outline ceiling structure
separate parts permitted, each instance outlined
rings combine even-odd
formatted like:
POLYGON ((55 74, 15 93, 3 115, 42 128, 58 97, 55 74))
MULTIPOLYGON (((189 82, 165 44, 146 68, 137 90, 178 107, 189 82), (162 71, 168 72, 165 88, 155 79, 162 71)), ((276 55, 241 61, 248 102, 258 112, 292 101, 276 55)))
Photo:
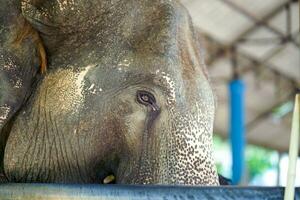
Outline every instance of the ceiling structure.
POLYGON ((246 87, 245 100, 246 98, 246 134, 247 142, 253 144, 262 146, 283 152, 288 151, 294 97, 300 86, 300 46, 299 23, 299 2, 294 0, 182 0, 181 1, 190 12, 195 26, 201 32, 206 50, 206 61, 213 85, 215 89, 218 99, 218 105, 215 123, 215 133, 227 138, 228 128, 228 84, 236 75, 245 81, 246 87))

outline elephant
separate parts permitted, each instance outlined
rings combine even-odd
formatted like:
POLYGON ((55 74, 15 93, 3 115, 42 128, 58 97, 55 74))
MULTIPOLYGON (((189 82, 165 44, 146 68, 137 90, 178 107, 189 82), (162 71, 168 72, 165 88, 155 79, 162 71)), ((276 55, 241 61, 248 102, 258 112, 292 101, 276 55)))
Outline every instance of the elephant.
POLYGON ((195 30, 188 11, 176 0, 25 0, 0 0, 2 6, 0 10, 1 19, 0 42, 0 142, 1 176, 6 182, 25 183, 104 183, 107 176, 114 175, 116 184, 158 184, 219 186, 218 174, 214 163, 212 147, 212 138, 215 109, 215 99, 204 61, 204 55, 198 34, 195 30))

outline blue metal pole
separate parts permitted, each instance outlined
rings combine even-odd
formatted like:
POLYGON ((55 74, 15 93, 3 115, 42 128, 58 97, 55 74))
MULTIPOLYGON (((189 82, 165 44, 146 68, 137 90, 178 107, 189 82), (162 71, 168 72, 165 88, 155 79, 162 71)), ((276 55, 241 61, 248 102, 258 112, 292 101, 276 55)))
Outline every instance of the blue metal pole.
POLYGON ((245 88, 244 84, 242 80, 234 80, 229 83, 230 95, 230 135, 232 155, 232 183, 235 184, 241 183, 240 182, 244 172, 244 166, 245 160, 244 156, 245 146, 245 121, 244 94, 245 88))

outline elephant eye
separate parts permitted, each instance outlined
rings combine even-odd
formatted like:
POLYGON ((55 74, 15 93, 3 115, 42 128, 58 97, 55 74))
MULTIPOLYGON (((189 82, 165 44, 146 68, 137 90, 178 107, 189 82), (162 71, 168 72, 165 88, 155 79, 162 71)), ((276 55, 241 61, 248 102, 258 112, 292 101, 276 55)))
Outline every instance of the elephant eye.
POLYGON ((138 91, 137 94, 137 101, 142 104, 145 105, 152 105, 156 103, 156 101, 154 95, 146 91, 138 91))

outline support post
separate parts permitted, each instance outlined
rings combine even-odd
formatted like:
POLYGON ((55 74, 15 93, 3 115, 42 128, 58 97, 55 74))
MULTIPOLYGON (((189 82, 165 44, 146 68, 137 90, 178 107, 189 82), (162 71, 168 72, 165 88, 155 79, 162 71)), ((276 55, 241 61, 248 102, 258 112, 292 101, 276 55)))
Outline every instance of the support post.
POLYGON ((231 81, 229 86, 230 92, 230 138, 231 142, 232 160, 232 180, 233 184, 237 184, 241 181, 244 171, 245 160, 244 156, 245 148, 245 121, 244 116, 245 112, 244 105, 244 94, 245 88, 244 84, 242 80, 234 79, 236 80, 231 81))

